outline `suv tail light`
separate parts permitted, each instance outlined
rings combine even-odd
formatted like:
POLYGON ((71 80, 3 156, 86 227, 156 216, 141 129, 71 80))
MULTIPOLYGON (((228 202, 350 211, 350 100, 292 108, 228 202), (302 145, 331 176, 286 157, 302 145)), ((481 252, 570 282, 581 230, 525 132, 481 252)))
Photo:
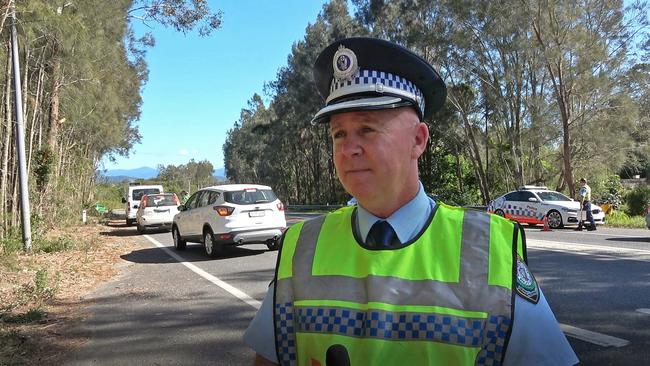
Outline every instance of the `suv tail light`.
POLYGON ((278 210, 280 211, 284 211, 284 206, 282 202, 278 202, 277 205, 278 210))
POLYGON ((213 206, 213 210, 214 210, 221 216, 227 216, 231 215, 234 210, 234 207, 224 206, 213 206))

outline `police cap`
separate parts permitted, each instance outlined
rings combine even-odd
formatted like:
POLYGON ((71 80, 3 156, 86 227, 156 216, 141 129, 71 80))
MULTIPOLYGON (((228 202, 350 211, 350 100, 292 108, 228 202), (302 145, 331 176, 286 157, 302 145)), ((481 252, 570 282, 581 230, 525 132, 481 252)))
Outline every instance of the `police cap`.
POLYGON ((429 63, 419 56, 407 49, 391 42, 374 38, 356 37, 339 40, 331 44, 322 51, 315 62, 313 73, 318 90, 325 100, 325 106, 312 118, 312 123, 327 122, 332 114, 360 110, 373 110, 413 106, 421 120, 427 119, 444 104, 446 96, 446 87, 440 76, 429 63))

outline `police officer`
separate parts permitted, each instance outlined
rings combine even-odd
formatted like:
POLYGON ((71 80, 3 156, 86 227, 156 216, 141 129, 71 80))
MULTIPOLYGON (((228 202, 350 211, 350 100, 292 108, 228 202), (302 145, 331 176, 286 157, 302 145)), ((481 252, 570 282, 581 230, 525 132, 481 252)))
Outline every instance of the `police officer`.
POLYGON ((437 203, 427 196, 418 177, 418 159, 426 147, 429 135, 425 121, 444 104, 446 88, 438 73, 423 59, 403 47, 383 40, 368 38, 349 38, 334 42, 322 51, 314 64, 314 78, 327 104, 314 116, 313 123, 328 123, 338 178, 347 192, 357 198, 358 203, 321 217, 294 225, 285 233, 274 280, 258 312, 244 335, 245 342, 256 351, 256 365, 542 365, 572 365, 578 362, 526 263, 525 238, 519 225, 498 216, 437 203))
MULTIPOLYGON (((578 194, 578 200, 580 203, 582 210, 586 212, 586 217, 590 224, 587 228, 588 231, 595 231, 596 227, 591 208, 591 190, 585 178, 581 178, 580 181, 581 187, 578 194)), ((583 221, 581 216, 580 218, 578 226, 575 230, 578 231, 583 231, 583 221)), ((579 213, 582 214, 582 212, 579 213)))
POLYGON ((180 193, 180 198, 181 204, 185 204, 187 201, 189 197, 189 195, 187 191, 183 190, 180 193))

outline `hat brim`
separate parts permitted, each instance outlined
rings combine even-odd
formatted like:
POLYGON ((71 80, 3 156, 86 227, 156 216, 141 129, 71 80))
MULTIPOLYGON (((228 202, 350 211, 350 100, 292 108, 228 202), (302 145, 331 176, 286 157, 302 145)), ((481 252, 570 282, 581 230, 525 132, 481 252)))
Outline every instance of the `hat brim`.
POLYGON ((413 106, 412 102, 399 97, 389 96, 380 96, 376 97, 371 97, 356 99, 340 102, 324 107, 317 112, 311 121, 312 125, 329 122, 329 118, 334 114, 354 111, 367 110, 377 110, 398 108, 408 106, 413 106))

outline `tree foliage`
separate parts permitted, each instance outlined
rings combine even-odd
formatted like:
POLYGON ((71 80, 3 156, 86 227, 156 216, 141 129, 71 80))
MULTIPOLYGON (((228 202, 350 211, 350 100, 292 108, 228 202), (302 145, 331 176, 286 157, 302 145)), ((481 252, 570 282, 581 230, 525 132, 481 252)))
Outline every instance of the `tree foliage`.
POLYGON ((334 0, 324 6, 315 23, 308 26, 303 39, 295 43, 286 65, 269 85, 270 103, 265 107, 255 95, 229 134, 223 149, 228 177, 234 181, 258 180, 271 185, 289 202, 306 203, 346 202, 347 198, 337 181, 331 157, 331 145, 323 126, 310 127, 307 123, 322 104, 311 76, 311 68, 320 50, 334 40, 351 35, 369 35, 394 41, 413 50, 439 69, 448 87, 448 99, 445 107, 426 122, 430 129, 430 146, 419 161, 420 176, 426 190, 461 204, 487 202, 495 196, 523 184, 542 184, 574 194, 576 176, 586 176, 592 181, 604 180, 622 170, 641 172, 648 167, 648 92, 650 44, 647 2, 636 2, 626 5, 621 1, 587 0, 579 2, 563 0, 529 1, 471 1, 353 0, 353 16, 345 1, 334 0))
POLYGON ((148 74, 144 57, 146 49, 154 43, 150 34, 136 40, 130 21, 134 20, 156 22, 183 32, 198 28, 200 33, 207 34, 220 26, 221 12, 211 13, 206 0, 136 0, 88 1, 10 0, 0 5, 0 36, 4 46, 0 51, 0 65, 4 65, 0 133, 0 237, 17 225, 19 216, 17 166, 14 136, 15 115, 14 111, 10 38, 10 10, 15 6, 24 111, 26 156, 30 184, 31 207, 45 228, 78 217, 78 212, 93 201, 96 173, 104 157, 127 156, 133 145, 140 141, 140 133, 136 124, 140 116, 141 98, 140 93, 148 74))

